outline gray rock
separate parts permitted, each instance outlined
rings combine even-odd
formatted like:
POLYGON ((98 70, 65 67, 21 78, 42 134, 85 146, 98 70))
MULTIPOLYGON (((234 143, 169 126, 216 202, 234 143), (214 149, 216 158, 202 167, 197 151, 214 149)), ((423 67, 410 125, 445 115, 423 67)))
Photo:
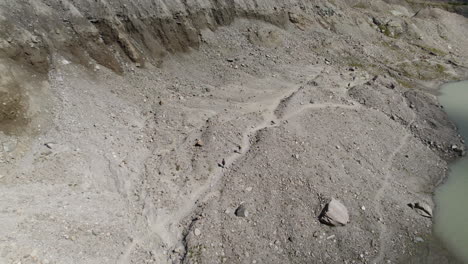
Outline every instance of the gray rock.
POLYGON ((349 216, 347 208, 339 201, 335 199, 332 199, 323 209, 320 217, 320 221, 325 224, 333 226, 343 226, 349 223, 349 216))
POLYGON ((464 149, 459 147, 456 145, 452 145, 451 149, 456 153, 457 153, 461 156, 465 155, 464 154, 464 149))
POLYGON ((238 217, 248 217, 249 214, 247 208, 243 205, 241 205, 236 209, 235 214, 238 217))
POLYGON ((56 143, 52 142, 49 142, 44 144, 47 148, 52 149, 56 146, 56 143))
POLYGON ((378 18, 374 17, 373 16, 372 21, 375 25, 380 26, 384 24, 382 20, 378 18))
POLYGON ((414 208, 418 214, 425 217, 432 218, 432 208, 427 204, 422 202, 418 202, 414 204, 414 208))
POLYGON ((195 143, 196 148, 197 147, 201 147, 204 146, 204 142, 201 140, 197 139, 195 143))
POLYGON ((15 140, 10 140, 3 143, 3 148, 4 152, 12 152, 16 149, 17 145, 17 141, 15 140))

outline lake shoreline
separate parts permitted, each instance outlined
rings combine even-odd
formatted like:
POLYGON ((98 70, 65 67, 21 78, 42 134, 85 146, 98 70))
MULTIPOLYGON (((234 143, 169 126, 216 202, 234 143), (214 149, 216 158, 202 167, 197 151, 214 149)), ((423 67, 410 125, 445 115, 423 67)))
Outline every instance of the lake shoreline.
MULTIPOLYGON (((436 189, 434 193, 435 211, 435 215, 433 228, 436 234, 447 247, 451 247, 452 252, 463 260, 468 261, 468 255, 464 253, 462 248, 468 241, 467 234, 461 235, 459 231, 453 230, 453 226, 458 226, 467 218, 462 216, 463 208, 463 200, 460 196, 464 192, 463 188, 466 184, 465 178, 466 170, 466 165, 468 161, 466 154, 457 159, 453 160, 448 163, 448 167, 447 174, 443 182, 436 189), (454 238, 458 241, 464 241, 461 247, 459 242, 455 243, 454 238)), ((461 81, 447 83, 441 86, 441 90, 446 91, 439 96, 439 100, 445 107, 448 116, 457 127, 457 131, 462 137, 467 138, 466 125, 462 115, 466 114, 466 109, 461 108, 464 102, 456 101, 456 98, 464 98, 466 95, 466 89, 468 89, 468 81, 461 81)), ((466 149, 466 140, 463 149, 466 149)))

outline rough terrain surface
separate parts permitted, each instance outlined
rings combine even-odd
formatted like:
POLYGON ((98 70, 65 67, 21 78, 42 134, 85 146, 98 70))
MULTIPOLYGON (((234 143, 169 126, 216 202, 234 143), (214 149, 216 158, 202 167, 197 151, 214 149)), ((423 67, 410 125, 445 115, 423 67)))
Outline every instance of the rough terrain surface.
POLYGON ((362 263, 458 263, 431 233, 432 221, 407 205, 421 202, 433 209, 432 192, 446 176, 447 163, 460 155, 451 147, 465 145, 437 101, 435 88, 444 81, 466 78, 468 63, 468 18, 437 8, 409 4, 405 1, 305 1, 294 0, 182 1, 0 0, 0 263, 362 263), (333 198, 342 202, 349 214, 349 224, 331 227, 318 221, 324 207, 333 198))

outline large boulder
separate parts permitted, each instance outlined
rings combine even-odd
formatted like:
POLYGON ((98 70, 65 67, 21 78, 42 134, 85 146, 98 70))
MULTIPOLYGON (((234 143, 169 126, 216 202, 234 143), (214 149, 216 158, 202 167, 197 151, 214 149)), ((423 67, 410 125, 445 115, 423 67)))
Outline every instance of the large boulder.
POLYGON ((349 223, 349 216, 347 208, 339 201, 335 199, 332 199, 324 208, 320 216, 320 221, 325 224, 333 226, 343 226, 349 223))

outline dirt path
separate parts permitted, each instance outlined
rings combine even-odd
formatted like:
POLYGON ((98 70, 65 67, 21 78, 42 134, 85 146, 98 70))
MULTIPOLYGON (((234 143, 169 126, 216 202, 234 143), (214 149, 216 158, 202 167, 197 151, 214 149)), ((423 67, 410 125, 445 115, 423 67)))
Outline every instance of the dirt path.
POLYGON ((379 216, 379 220, 378 222, 380 230, 379 233, 379 253, 376 257, 372 262, 377 264, 383 262, 385 255, 387 245, 391 238, 391 233, 389 233, 384 217, 383 209, 382 204, 382 200, 386 190, 390 182, 391 176, 391 169, 393 161, 397 154, 404 148, 408 141, 413 135, 409 130, 409 129, 416 119, 416 114, 412 111, 412 119, 405 128, 406 132, 405 136, 400 139, 400 143, 398 146, 391 154, 388 158, 384 168, 385 168, 386 173, 381 185, 380 189, 376 193, 374 200, 376 203, 375 210, 379 216))
MULTIPOLYGON (((172 241, 177 241, 176 234, 171 234, 168 227, 170 224, 179 223, 184 219, 191 215, 194 211, 199 202, 209 199, 213 195, 214 187, 218 185, 224 174, 226 169, 230 167, 239 159, 249 151, 251 145, 250 141, 255 135, 259 131, 265 128, 275 126, 279 121, 275 114, 275 111, 284 98, 286 98, 298 91, 300 88, 296 86, 293 86, 278 96, 267 100, 263 100, 262 103, 263 107, 258 106, 254 109, 250 109, 254 112, 262 111, 263 121, 257 125, 249 128, 242 133, 242 140, 239 146, 239 151, 224 159, 224 163, 214 170, 205 184, 193 190, 191 194, 186 198, 181 207, 171 214, 167 214, 159 218, 151 227, 155 234, 162 238, 171 238, 165 242, 169 244, 169 245, 175 243, 172 241)), ((315 107, 325 107, 329 106, 325 104, 323 105, 318 105, 315 107)), ((134 241, 130 247, 130 248, 134 247, 134 243, 138 243, 138 241, 134 241)), ((310 107, 305 107, 299 112, 301 112, 310 107)), ((125 256, 124 259, 121 263, 125 263, 125 256)), ((132 250, 128 249, 127 252, 132 250)))

